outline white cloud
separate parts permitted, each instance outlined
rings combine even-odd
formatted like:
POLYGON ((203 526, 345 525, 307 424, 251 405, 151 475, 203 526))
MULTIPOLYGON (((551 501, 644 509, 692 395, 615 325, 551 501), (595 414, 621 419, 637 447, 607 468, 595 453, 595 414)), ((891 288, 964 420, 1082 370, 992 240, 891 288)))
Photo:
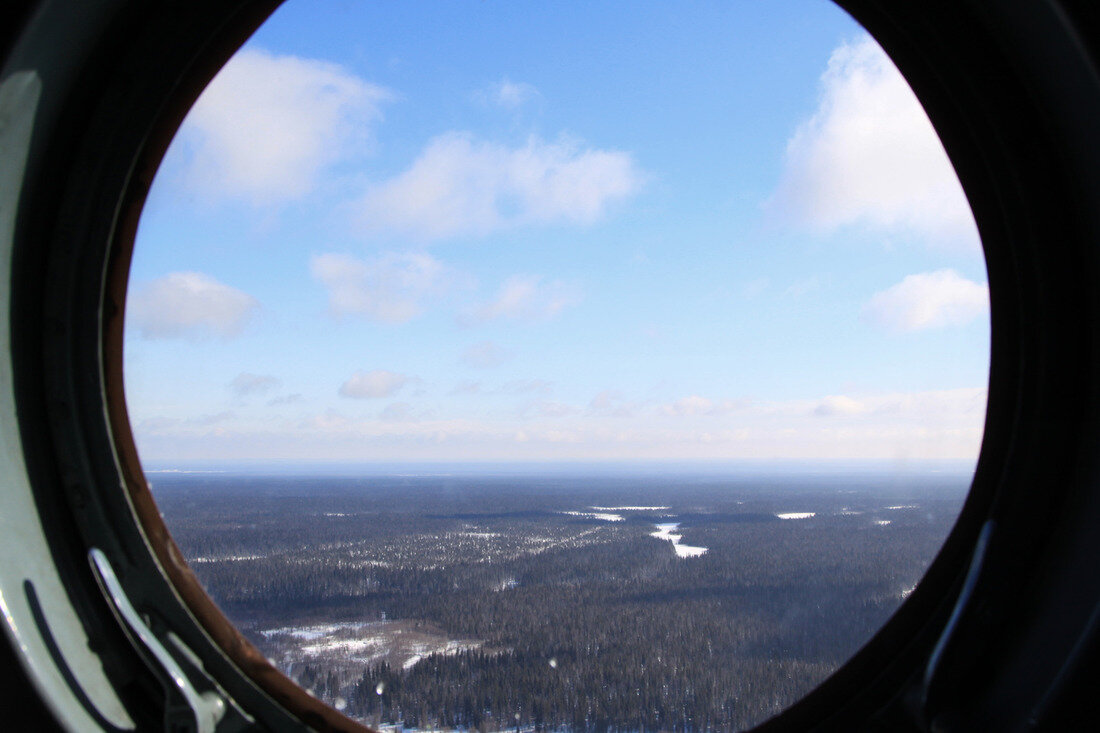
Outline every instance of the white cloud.
POLYGON ((783 178, 770 204, 814 227, 827 230, 858 223, 881 229, 899 228, 919 234, 932 242, 976 247, 978 239, 969 206, 938 137, 907 83, 878 45, 868 35, 835 49, 822 76, 823 97, 815 114, 798 128, 788 143, 783 178))
POLYGON ((932 272, 909 275, 899 283, 872 296, 863 309, 863 318, 889 330, 901 332, 964 325, 986 314, 989 308, 988 285, 966 279, 950 268, 932 272))
POLYGON ((423 253, 386 254, 369 260, 361 260, 348 255, 329 253, 312 257, 310 265, 312 275, 325 286, 328 292, 330 310, 335 315, 359 315, 375 321, 387 323, 404 323, 421 314, 429 301, 446 293, 458 277, 438 260, 423 253))
POLYGON ((390 397, 411 380, 405 375, 384 370, 373 370, 368 372, 364 371, 359 371, 352 375, 339 389, 339 394, 346 397, 362 399, 372 399, 390 397))
POLYGON ((172 154, 184 157, 183 181, 204 197, 241 199, 260 206, 298 198, 315 188, 320 172, 346 154, 368 150, 371 125, 380 118, 379 105, 391 95, 385 90, 362 80, 336 64, 287 55, 277 55, 258 49, 244 49, 234 56, 207 87, 186 118, 172 154))
POLYGON ((501 229, 523 225, 555 223, 590 224, 599 219, 611 204, 628 198, 641 188, 644 177, 629 153, 594 149, 581 149, 576 143, 564 140, 550 144, 532 136, 524 147, 514 148, 477 140, 469 133, 450 132, 433 139, 407 171, 369 190, 360 203, 361 221, 368 231, 391 231, 428 239, 434 239, 465 235, 485 235, 501 229))
POLYGON ((509 278, 503 283, 494 299, 470 311, 460 320, 467 324, 482 323, 499 319, 513 319, 537 321, 551 319, 558 315, 566 308, 579 302, 580 296, 576 289, 560 281, 543 283, 540 276, 517 275, 509 278))
POLYGON ((198 272, 177 272, 155 279, 139 289, 130 297, 127 307, 127 321, 145 338, 185 338, 196 340, 217 336, 227 338, 239 335, 259 307, 259 303, 250 295, 198 272))
POLYGON ((823 397, 813 409, 813 414, 825 417, 839 415, 856 415, 867 411, 868 409, 864 404, 850 397, 843 395, 834 395, 823 397))
POLYGON ((242 372, 235 377, 229 384, 230 388, 239 396, 243 396, 268 392, 281 386, 281 380, 271 375, 262 375, 246 372, 242 372))
POLYGON ((497 83, 492 85, 484 92, 479 95, 483 98, 501 107, 512 110, 517 109, 529 101, 540 96, 538 90, 531 84, 520 82, 513 82, 506 78, 497 83))
POLYGON ((461 356, 461 360, 468 365, 477 368, 490 368, 498 366, 506 361, 512 355, 506 349, 491 341, 482 341, 467 348, 461 356))

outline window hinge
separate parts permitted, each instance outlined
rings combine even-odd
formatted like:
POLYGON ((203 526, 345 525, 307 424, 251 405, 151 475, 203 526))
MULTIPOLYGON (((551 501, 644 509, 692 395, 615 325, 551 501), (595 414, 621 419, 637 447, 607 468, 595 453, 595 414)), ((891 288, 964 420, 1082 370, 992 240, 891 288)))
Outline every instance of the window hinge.
MULTIPOLYGON (((165 730, 182 733, 213 733, 226 714, 228 705, 225 697, 212 689, 200 692, 180 664, 137 611, 126 594, 106 554, 97 547, 89 550, 89 559, 102 589, 130 640, 165 688, 165 730)), ((183 643, 172 637, 178 646, 183 643)))

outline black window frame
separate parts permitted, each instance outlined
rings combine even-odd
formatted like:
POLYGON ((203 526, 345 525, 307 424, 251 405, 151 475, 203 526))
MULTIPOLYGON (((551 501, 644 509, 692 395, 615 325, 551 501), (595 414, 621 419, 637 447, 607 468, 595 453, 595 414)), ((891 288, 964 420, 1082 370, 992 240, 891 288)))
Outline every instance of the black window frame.
MULTIPOLYGON (((919 585, 894 616, 852 659, 809 695, 759 728, 764 731, 881 728, 900 730, 1004 729, 1067 724, 1089 713, 1089 672, 1096 672, 1100 610, 1100 477, 1100 134, 1100 9, 1085 0, 838 0, 884 47, 913 88, 937 130, 971 204, 985 248, 991 295, 991 361, 985 434, 972 488, 955 528, 919 585)), ((6 317, 11 333, 5 366, 12 376, 13 400, 0 416, 4 429, 18 431, 22 455, 3 465, 29 482, 53 568, 81 622, 79 630, 99 656, 119 697, 141 728, 164 721, 164 692, 151 680, 147 658, 130 644, 86 560, 92 547, 105 551, 131 601, 159 635, 176 634, 202 663, 207 683, 263 728, 362 731, 362 727, 312 698, 263 659, 208 600, 163 526, 137 461, 122 392, 122 321, 130 250, 144 198, 170 139, 204 85, 279 3, 275 0, 241 0, 145 3, 134 0, 12 2, 0 47, 6 57, 0 82, 19 71, 38 73, 43 90, 17 199, 6 317)), ((29 660, 12 643, 0 645, 21 663, 22 675, 10 688, 57 714, 60 704, 36 675, 35 664, 63 665, 63 660, 29 660)), ((0 571, 0 593, 20 592, 0 571)))

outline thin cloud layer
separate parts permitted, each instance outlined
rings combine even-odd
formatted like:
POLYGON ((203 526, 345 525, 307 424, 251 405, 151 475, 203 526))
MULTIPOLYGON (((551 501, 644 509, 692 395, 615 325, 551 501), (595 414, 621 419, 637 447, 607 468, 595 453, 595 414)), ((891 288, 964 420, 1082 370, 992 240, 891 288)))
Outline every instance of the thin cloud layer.
POLYGON ((624 395, 616 390, 603 390, 595 395, 589 403, 588 411, 590 415, 619 417, 631 417, 636 414, 637 406, 626 399, 624 395))
POLYGON ((659 405, 645 411, 646 420, 622 420, 611 414, 595 415, 577 405, 540 399, 517 406, 510 419, 477 420, 440 417, 421 410, 412 402, 393 402, 380 410, 375 419, 354 419, 331 411, 293 420, 248 422, 239 420, 226 427, 223 414, 187 420, 145 420, 139 432, 142 450, 152 456, 193 452, 200 457, 231 449, 236 457, 271 456, 362 460, 365 455, 383 458, 488 460, 617 458, 621 459, 842 458, 874 458, 900 460, 927 458, 973 459, 980 444, 987 391, 978 388, 935 391, 832 395, 819 399, 733 404, 696 395, 697 410, 673 417, 659 405), (215 434, 219 441, 212 447, 204 441, 215 434))
POLYGON ((470 311, 460 320, 467 325, 492 321, 499 319, 537 321, 549 320, 557 316, 564 310, 580 301, 580 296, 576 289, 560 281, 544 283, 540 276, 518 275, 509 278, 502 284, 496 296, 490 301, 470 311))
POLYGON ((518 411, 520 416, 527 419, 534 418, 561 418, 579 413, 579 410, 575 406, 555 401, 547 400, 541 400, 527 404, 518 411))
POLYGON ((827 417, 842 415, 857 415, 867 411, 868 408, 863 403, 845 395, 833 395, 824 397, 813 409, 813 414, 818 416, 827 417))
POLYGON ((977 430, 987 401, 987 391, 982 388, 958 388, 960 389, 886 393, 862 395, 830 395, 808 405, 792 401, 778 411, 785 414, 792 408, 819 418, 830 418, 835 420, 854 419, 879 423, 886 429, 893 429, 902 425, 923 424, 929 428, 962 427, 969 424, 977 430))
POLYGON ((220 282, 209 276, 198 272, 177 272, 153 280, 130 296, 127 308, 128 324, 137 330, 144 339, 181 338, 199 340, 215 337, 230 338, 240 334, 259 308, 259 301, 246 293, 220 282))
POLYGON ((256 205, 275 204, 300 197, 315 189, 320 173, 343 156, 365 151, 369 146, 371 125, 380 118, 380 104, 391 96, 385 89, 360 79, 337 64, 248 48, 235 54, 198 99, 185 121, 172 154, 185 157, 183 177, 187 186, 201 195, 212 200, 237 199, 256 205))
POLYGON ((271 375, 262 375, 246 372, 241 372, 229 384, 231 390, 239 396, 244 396, 269 392, 281 386, 281 380, 271 375))
POLYGON ((352 375, 339 389, 339 394, 345 397, 361 399, 373 399, 389 397, 394 394, 410 381, 409 376, 385 370, 373 370, 371 371, 359 371, 352 375))
POLYGON ((715 401, 699 395, 689 395, 661 408, 662 413, 670 416, 727 415, 748 406, 748 402, 744 400, 727 400, 715 401))
POLYGON ((495 367, 505 362, 511 356, 510 352, 492 341, 482 341, 467 348, 461 355, 461 361, 472 367, 482 369, 495 367))
POLYGON ((594 149, 583 149, 571 141, 546 142, 532 136, 523 147, 511 148, 495 143, 477 140, 471 133, 452 132, 433 138, 408 170, 368 191, 360 203, 361 223, 368 232, 389 231, 425 239, 438 239, 468 235, 484 235, 515 226, 552 223, 589 224, 599 219, 611 205, 631 196, 641 189, 644 177, 629 153, 594 149))
POLYGON ((413 406, 406 402, 395 402, 386 406, 378 415, 381 420, 393 422, 403 422, 417 419, 413 406))
POLYGON ((335 316, 356 315, 378 322, 395 324, 407 322, 423 312, 428 302, 448 291, 456 277, 440 261, 426 254, 419 253, 387 254, 365 261, 348 255, 330 253, 314 256, 311 260, 310 267, 313 277, 324 285, 328 293, 330 310, 335 316))
POLYGON ((874 295, 863 308, 863 317, 868 321, 890 331, 906 332, 965 325, 986 314, 989 308, 989 296, 988 285, 968 280, 949 268, 937 271, 907 276, 899 283, 874 295))
POLYGON ((798 128, 788 143, 783 177, 770 206, 816 229, 830 230, 849 225, 864 225, 879 229, 904 229, 924 237, 929 243, 976 247, 978 240, 972 215, 955 173, 929 120, 904 79, 878 45, 868 36, 836 48, 822 77, 823 98, 813 116, 798 128))

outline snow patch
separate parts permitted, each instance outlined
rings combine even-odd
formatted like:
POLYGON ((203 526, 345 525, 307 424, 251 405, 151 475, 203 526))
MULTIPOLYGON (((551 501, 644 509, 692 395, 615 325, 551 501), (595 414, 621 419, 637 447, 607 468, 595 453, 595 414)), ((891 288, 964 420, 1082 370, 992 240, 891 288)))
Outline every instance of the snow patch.
POLYGON ((705 547, 691 546, 680 544, 683 535, 673 533, 678 527, 680 523, 664 523, 660 524, 655 524, 656 531, 650 533, 650 536, 662 540, 666 540, 672 543, 676 556, 682 558, 703 556, 709 549, 705 547))
POLYGON ((379 650, 379 657, 385 649, 386 643, 383 637, 368 637, 356 639, 327 639, 320 643, 301 646, 300 651, 303 655, 311 657, 333 657, 335 653, 341 656, 347 656, 355 654, 360 654, 368 650, 379 650))
POLYGON ((187 561, 192 564, 199 563, 227 562, 246 561, 264 559, 264 555, 235 555, 237 556, 213 557, 202 557, 192 558, 187 561))
POLYGON ((338 623, 324 624, 300 627, 284 627, 260 631, 263 636, 268 637, 280 635, 285 635, 308 641, 348 631, 355 631, 371 625, 371 622, 357 622, 353 623, 338 623))
POLYGON ((594 519, 611 522, 615 522, 624 521, 624 519, 620 514, 600 512, 561 511, 559 513, 572 516, 594 519))
POLYGON ((776 516, 782 520, 790 520, 811 518, 815 516, 817 512, 790 512, 786 513, 777 513, 776 516))
POLYGON ((683 537, 671 533, 678 528, 679 523, 666 523, 653 525, 658 529, 654 532, 650 533, 650 536, 663 540, 667 540, 677 544, 683 537))

